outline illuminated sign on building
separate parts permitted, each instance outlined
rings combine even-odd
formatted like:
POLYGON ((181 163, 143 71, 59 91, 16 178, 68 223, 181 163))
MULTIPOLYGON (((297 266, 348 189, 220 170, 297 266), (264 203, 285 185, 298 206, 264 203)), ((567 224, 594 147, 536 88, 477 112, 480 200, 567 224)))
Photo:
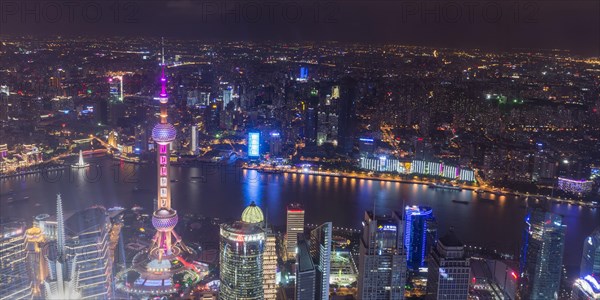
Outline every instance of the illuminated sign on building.
POLYGON ((260 133, 256 132, 250 132, 248 135, 248 155, 249 157, 258 158, 260 155, 260 133))
POLYGON ((262 233, 252 234, 238 234, 225 230, 221 229, 220 232, 221 236, 228 239, 233 241, 244 242, 264 241, 265 237, 266 236, 262 233))

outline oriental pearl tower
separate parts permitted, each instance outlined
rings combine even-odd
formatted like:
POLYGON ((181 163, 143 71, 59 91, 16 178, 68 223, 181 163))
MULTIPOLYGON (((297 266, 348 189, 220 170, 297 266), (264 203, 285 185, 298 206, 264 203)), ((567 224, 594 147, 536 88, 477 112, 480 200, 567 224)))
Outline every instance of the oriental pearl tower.
POLYGON ((176 129, 167 120, 168 97, 167 92, 167 80, 165 75, 164 52, 164 47, 161 66, 161 75, 160 80, 161 88, 158 100, 160 103, 160 122, 156 124, 152 131, 152 137, 157 145, 157 177, 158 183, 156 207, 152 217, 152 223, 156 231, 150 250, 150 255, 154 258, 161 262, 164 256, 170 257, 179 255, 180 246, 186 247, 181 244, 181 239, 173 230, 178 221, 177 212, 171 208, 170 169, 170 146, 176 137, 176 129))
POLYGON ((166 295, 177 293, 185 286, 197 283, 207 273, 208 268, 195 261, 197 254, 194 250, 186 246, 174 230, 178 220, 177 211, 171 207, 170 172, 170 164, 169 160, 171 143, 176 139, 176 129, 167 121, 168 100, 164 58, 164 46, 162 56, 159 98, 155 98, 160 102, 160 122, 152 129, 152 137, 157 145, 157 164, 158 182, 156 204, 152 217, 152 224, 156 231, 149 247, 139 252, 134 256, 131 266, 118 274, 117 288, 121 291, 143 296, 166 295))

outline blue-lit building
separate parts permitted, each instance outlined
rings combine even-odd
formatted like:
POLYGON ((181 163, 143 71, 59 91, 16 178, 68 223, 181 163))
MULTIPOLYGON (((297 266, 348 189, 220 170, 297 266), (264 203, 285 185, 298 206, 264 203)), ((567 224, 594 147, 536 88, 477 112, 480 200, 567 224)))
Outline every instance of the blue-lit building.
POLYGON ((600 299, 600 275, 586 275, 576 280, 573 286, 571 300, 581 300, 600 299))
POLYGON ((551 213, 541 208, 535 208, 530 211, 526 217, 525 222, 526 223, 520 265, 521 279, 519 285, 519 293, 522 299, 554 299, 558 298, 561 279, 566 227, 563 223, 560 215, 551 213))
POLYGON ((308 67, 300 67, 300 73, 298 79, 300 81, 307 81, 308 79, 308 67))
POLYGON ((580 270, 580 275, 583 277, 591 274, 600 275, 600 226, 589 236, 584 241, 582 258, 580 270))
POLYGON ((249 158, 253 158, 255 159, 260 157, 260 133, 258 132, 249 132, 248 135, 248 156, 249 158))
POLYGON ((405 206, 404 231, 404 244, 407 250, 407 268, 410 270, 417 271, 421 268, 426 266, 426 257, 431 246, 428 242, 428 226, 433 217, 433 213, 431 207, 405 206))

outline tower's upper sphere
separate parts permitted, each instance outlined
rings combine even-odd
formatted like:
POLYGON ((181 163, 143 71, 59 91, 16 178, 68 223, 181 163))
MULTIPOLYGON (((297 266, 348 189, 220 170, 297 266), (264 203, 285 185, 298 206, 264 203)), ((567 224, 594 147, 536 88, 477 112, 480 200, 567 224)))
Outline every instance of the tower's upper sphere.
POLYGON ((241 220, 246 223, 260 223, 264 221, 264 218, 262 210, 253 202, 243 211, 241 220))
POLYGON ((160 144, 160 143, 164 143, 164 144, 172 142, 176 137, 176 130, 174 126, 168 123, 159 123, 153 128, 152 132, 152 136, 153 140, 160 144))

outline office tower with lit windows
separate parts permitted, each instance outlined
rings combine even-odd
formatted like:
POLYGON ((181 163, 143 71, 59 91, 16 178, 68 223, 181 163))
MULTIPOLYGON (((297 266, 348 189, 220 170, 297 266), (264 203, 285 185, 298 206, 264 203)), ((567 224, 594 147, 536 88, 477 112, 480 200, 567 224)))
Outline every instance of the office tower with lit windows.
POLYGON ((519 293, 522 299, 554 299, 558 298, 561 279, 566 226, 563 223, 561 215, 551 213, 542 208, 536 207, 530 210, 525 220, 526 225, 524 234, 524 238, 520 261, 521 276, 519 286, 519 293))
POLYGON ((295 269, 296 269, 295 288, 295 299, 300 300, 314 300, 316 293, 316 270, 310 251, 309 241, 301 234, 297 242, 296 264, 295 269))
POLYGON ((243 212, 241 219, 243 223, 255 224, 262 227, 264 229, 265 237, 263 256, 263 283, 264 299, 268 299, 275 300, 277 295, 276 275, 277 269, 276 235, 272 231, 267 225, 267 223, 262 211, 253 201, 243 212))
POLYGON ((111 77, 108 79, 109 83, 109 97, 107 107, 108 111, 107 115, 109 124, 113 126, 116 126, 121 118, 125 115, 125 108, 123 94, 123 83, 122 76, 117 76, 115 77, 111 77))
POLYGON ((281 155, 282 145, 282 140, 280 132, 272 132, 270 133, 269 146, 269 154, 275 157, 281 155))
POLYGON ((467 299, 469 288, 470 264, 469 258, 465 256, 464 244, 458 238, 451 229, 447 234, 441 237, 437 242, 431 251, 429 260, 427 282, 427 290, 426 299, 467 299))
POLYGON ((343 153, 350 153, 353 149, 355 129, 355 124, 356 104, 358 100, 357 85, 357 81, 351 78, 347 77, 341 80, 339 91, 340 89, 340 98, 337 100, 338 104, 338 131, 337 136, 339 149, 343 153))
POLYGON ((117 287, 125 292, 145 296, 169 295, 179 291, 186 286, 176 281, 177 278, 187 278, 187 283, 197 283, 201 278, 201 268, 194 263, 197 253, 183 242, 181 238, 174 230, 179 220, 177 212, 171 205, 170 151, 172 142, 176 139, 176 128, 168 122, 168 106, 169 98, 167 94, 167 80, 165 72, 164 53, 164 48, 161 67, 160 88, 158 100, 160 104, 160 120, 152 130, 152 138, 156 144, 157 192, 154 211, 152 215, 152 224, 156 231, 149 248, 141 251, 134 256, 131 267, 121 274, 117 287))
POLYGON ((47 257, 49 269, 49 279, 44 282, 45 293, 47 299, 108 299, 114 297, 112 278, 113 256, 111 252, 110 235, 113 225, 106 210, 98 206, 82 210, 65 219, 60 194, 57 198, 57 227, 55 247, 51 247, 47 257))
POLYGON ((232 100, 232 88, 230 87, 228 87, 223 90, 223 109, 226 109, 229 104, 232 100))
POLYGON ((22 222, 12 222, 8 223, 0 224, 0 300, 27 299, 32 299, 33 285, 34 283, 30 273, 27 254, 25 224, 22 222))
POLYGON ((277 297, 277 257, 276 240, 276 236, 270 228, 265 228, 266 232, 265 233, 265 248, 263 256, 263 282, 264 300, 275 300, 277 297))
POLYGON ((33 296, 37 298, 42 297, 42 289, 41 291, 42 282, 45 280, 48 273, 47 267, 48 267, 45 257, 48 253, 46 245, 47 240, 40 227, 32 227, 26 230, 28 258, 28 268, 30 273, 30 277, 33 281, 33 296))
POLYGON ((194 125, 192 126, 191 127, 191 132, 190 130, 191 135, 190 142, 190 151, 193 153, 191 154, 196 154, 197 152, 198 141, 197 140, 198 136, 198 132, 197 127, 198 126, 194 125))
POLYGON ((584 277, 591 274, 600 275, 600 226, 593 231, 591 235, 587 237, 584 241, 582 259, 580 269, 580 275, 584 277))
POLYGON ((330 270, 332 247, 332 222, 327 222, 311 230, 310 234, 298 234, 298 243, 296 257, 296 299, 329 299, 329 292, 330 270))
POLYGON ((310 254, 314 263, 315 268, 316 282, 315 289, 316 287, 316 299, 329 299, 329 293, 330 271, 332 247, 332 232, 333 230, 331 222, 327 222, 310 231, 310 254))
POLYGON ((304 233, 304 216, 305 212, 301 205, 297 203, 293 203, 288 206, 287 209, 286 235, 285 238, 286 250, 288 259, 292 259, 295 257, 297 242, 298 234, 304 233))
POLYGON ((403 226, 401 218, 402 213, 394 211, 391 216, 379 216, 370 211, 366 211, 364 217, 362 233, 360 240, 359 251, 359 258, 358 299, 404 299, 404 292, 406 280, 406 250, 403 244, 403 226))
POLYGON ((426 266, 426 256, 428 255, 431 244, 428 245, 428 228, 429 222, 433 217, 432 209, 429 207, 406 206, 404 216, 404 244, 407 250, 407 266, 409 270, 416 271, 426 266))
POLYGON ((265 232, 259 223, 253 223, 242 221, 234 221, 236 222, 223 224, 220 227, 220 284, 219 299, 225 300, 248 299, 263 299, 264 295, 263 256, 265 248, 265 232))

